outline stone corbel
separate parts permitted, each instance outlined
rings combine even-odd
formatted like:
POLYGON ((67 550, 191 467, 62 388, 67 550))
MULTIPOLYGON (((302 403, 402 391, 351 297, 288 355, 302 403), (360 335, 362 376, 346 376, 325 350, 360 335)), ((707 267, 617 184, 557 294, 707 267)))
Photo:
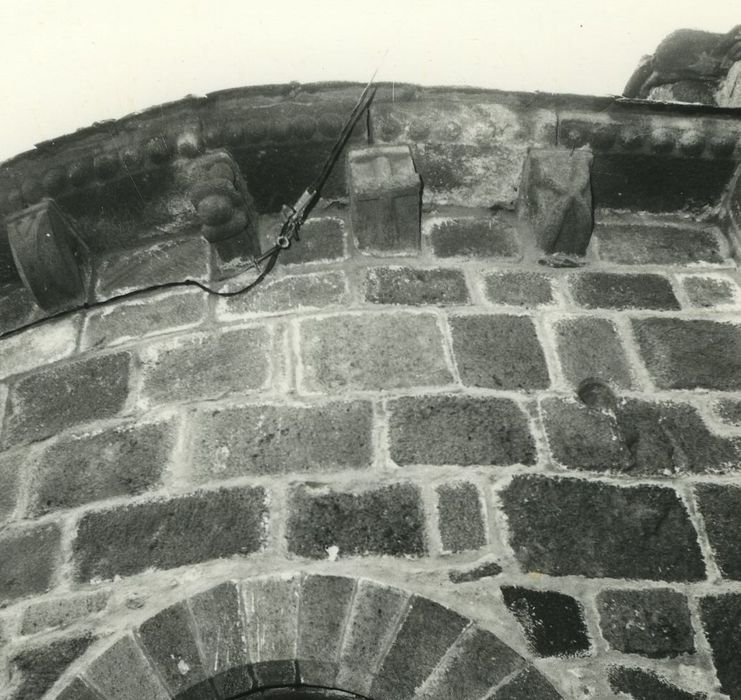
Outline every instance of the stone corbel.
POLYGON ((43 311, 51 312, 75 306, 85 301, 89 278, 87 248, 75 231, 71 221, 66 217, 52 199, 45 198, 36 204, 6 216, 5 223, 12 255, 21 279, 43 311))
POLYGON ((591 183, 592 152, 588 150, 571 150, 555 148, 531 149, 525 163, 519 192, 518 213, 523 224, 531 233, 540 249, 548 253, 562 253, 581 256, 585 254, 592 234, 594 222, 591 183))
POLYGON ((187 162, 187 178, 190 184, 188 194, 201 223, 201 234, 211 245, 215 253, 217 270, 223 269, 242 264, 258 256, 261 252, 258 231, 258 217, 252 197, 234 159, 225 150, 205 154, 187 162))

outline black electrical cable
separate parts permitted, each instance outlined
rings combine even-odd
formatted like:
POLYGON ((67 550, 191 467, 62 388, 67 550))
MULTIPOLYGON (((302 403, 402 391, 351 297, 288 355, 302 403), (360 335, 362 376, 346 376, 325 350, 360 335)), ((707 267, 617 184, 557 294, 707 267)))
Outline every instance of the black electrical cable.
MULTIPOLYGON (((359 118, 369 108, 377 88, 372 87, 373 77, 365 87, 343 127, 315 182, 299 197, 294 207, 289 207, 289 213, 273 246, 253 260, 253 267, 258 270, 258 277, 245 286, 233 291, 221 291, 196 280, 188 279, 180 281, 163 283, 139 289, 96 302, 85 302, 77 306, 43 317, 5 333, 0 334, 0 339, 13 336, 38 325, 85 310, 95 309, 140 296, 151 292, 186 287, 196 287, 210 294, 225 297, 233 297, 246 293, 262 282, 275 266, 282 250, 288 249, 294 242, 299 240, 299 231, 306 218, 318 200, 320 192, 359 118), (260 267, 262 262, 266 262, 265 267, 260 267)), ((235 279, 253 268, 247 268, 235 274, 219 281, 223 284, 235 279)))

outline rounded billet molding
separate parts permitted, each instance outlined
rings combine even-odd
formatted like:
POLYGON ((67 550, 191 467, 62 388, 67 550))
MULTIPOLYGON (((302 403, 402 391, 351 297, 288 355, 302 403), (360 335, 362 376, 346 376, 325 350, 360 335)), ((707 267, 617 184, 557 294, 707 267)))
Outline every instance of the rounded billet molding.
POLYGON ((677 144, 679 151, 685 155, 692 156, 698 156, 704 151, 706 142, 705 135, 701 132, 697 130, 687 130, 681 134, 677 144))
POLYGON ((659 127, 651 131, 649 138, 650 149, 655 153, 663 155, 669 154, 674 150, 676 143, 676 136, 673 130, 663 127, 659 127))
POLYGON ((86 158, 73 162, 68 166, 67 173, 70 183, 76 187, 82 187, 88 184, 93 180, 94 172, 92 158, 86 158))
POLYGON ((120 165, 120 159, 118 153, 114 152, 107 152, 94 157, 93 164, 96 176, 101 180, 109 179, 113 177, 118 173, 120 165))
POLYGON ((285 574, 280 576, 226 581, 163 608, 113 641, 92 647, 76 666, 77 676, 65 678, 47 697, 67 700, 82 687, 101 700, 138 696, 179 698, 266 697, 261 691, 272 688, 320 688, 368 698, 400 700, 418 693, 469 700, 485 697, 507 697, 511 687, 538 697, 556 700, 561 695, 530 663, 492 633, 477 626, 472 620, 430 599, 367 579, 330 575, 285 574))
POLYGON ((737 144, 741 143, 741 141, 737 134, 720 134, 711 137, 708 142, 708 149, 715 157, 728 157, 732 156, 737 144))
POLYGON ((172 158, 173 150, 168 138, 165 136, 158 136, 149 140, 145 145, 144 150, 149 160, 156 165, 160 165, 166 163, 172 158))
POLYGON ((47 195, 52 196, 56 195, 63 191, 67 184, 67 172, 62 166, 53 166, 44 173, 42 180, 45 191, 47 195))

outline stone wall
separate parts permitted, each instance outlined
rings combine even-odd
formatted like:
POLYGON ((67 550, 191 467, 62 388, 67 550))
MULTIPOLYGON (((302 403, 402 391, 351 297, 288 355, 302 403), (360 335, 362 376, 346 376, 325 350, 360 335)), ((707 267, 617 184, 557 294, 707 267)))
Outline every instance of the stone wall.
POLYGON ((136 697, 225 697, 269 683, 303 682, 387 698, 420 697, 568 698, 739 698, 741 690, 737 651, 741 642, 741 481, 741 343, 739 275, 725 238, 715 225, 643 214, 601 215, 582 268, 547 268, 522 236, 513 213, 438 208, 424 213, 420 254, 386 258, 357 252, 346 208, 334 206, 308 220, 305 236, 260 287, 246 295, 222 299, 188 288, 146 295, 48 321, 0 341, 0 403, 3 407, 0 462, 0 598, 5 697, 123 698, 136 697), (243 626, 249 642, 220 663, 208 634, 233 635, 243 626), (389 614, 370 632, 360 632, 364 615, 389 614), (375 650, 362 657, 356 634, 375 650))

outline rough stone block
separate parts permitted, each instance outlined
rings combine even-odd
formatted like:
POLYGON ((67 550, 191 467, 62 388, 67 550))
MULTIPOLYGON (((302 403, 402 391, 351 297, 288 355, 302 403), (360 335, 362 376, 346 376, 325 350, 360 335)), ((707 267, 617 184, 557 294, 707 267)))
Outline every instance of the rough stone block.
POLYGON ((230 392, 244 393, 256 390, 264 386, 268 379, 270 343, 267 328, 256 327, 188 337, 148 347, 143 354, 145 365, 142 394, 154 402, 163 402, 218 397, 230 392))
POLYGON ((92 690, 79 678, 75 678, 63 689, 55 696, 55 700, 101 700, 101 696, 96 692, 92 690))
POLYGON ((348 157, 348 187, 350 198, 352 229, 359 249, 375 251, 416 251, 420 246, 421 180, 415 169, 409 146, 374 146, 350 151, 348 157))
POLYGON ((570 277, 570 289, 576 303, 587 308, 626 309, 642 308, 647 309, 672 310, 681 308, 667 278, 656 274, 645 274, 593 273, 581 272, 570 277))
POLYGON ((295 472, 323 472, 350 469, 361 469, 370 466, 373 458, 373 415, 371 403, 363 401, 322 403, 314 406, 289 406, 253 405, 228 409, 211 409, 198 414, 195 430, 192 479, 203 481, 247 474, 269 474, 295 472))
POLYGON ((414 697, 415 689, 424 682, 468 624, 468 620, 453 611, 426 599, 414 596, 410 604, 409 609, 372 685, 370 696, 393 700, 400 700, 414 697))
POLYGON ((58 321, 48 322, 4 339, 0 342, 0 379, 27 371, 62 359, 69 356, 74 352, 76 344, 79 324, 77 318, 68 318, 58 321))
POLYGON ((593 157, 590 151, 577 151, 560 148, 530 149, 524 166, 519 196, 518 209, 521 218, 530 229, 539 247, 547 253, 559 252, 577 255, 584 255, 589 244, 594 224, 591 185, 591 169, 593 157))
POLYGON ((12 668, 11 675, 14 681, 12 688, 6 697, 10 700, 35 700, 42 697, 52 686, 70 665, 74 661, 83 654, 95 639, 87 633, 76 637, 59 639, 21 650, 11 657, 10 662, 12 668))
POLYGON ((245 623, 250 657, 253 661, 252 672, 259 687, 282 686, 296 685, 298 678, 295 657, 298 633, 298 614, 300 595, 300 580, 296 578, 269 578, 244 582, 243 595, 245 614, 245 623))
POLYGON ((519 475, 501 494, 505 513, 509 521, 511 545, 523 569, 554 575, 570 575, 670 581, 696 581, 704 577, 705 569, 696 534, 684 505, 672 489, 646 485, 627 488, 582 480, 519 475))
POLYGON ((511 390, 522 390, 545 389, 549 387, 550 381, 544 354, 531 319, 524 316, 490 315, 453 316, 450 320, 455 360, 463 383, 470 386, 511 390))
POLYGON ((300 682, 307 685, 333 688, 339 665, 339 654, 355 587, 354 579, 332 576, 309 576, 302 582, 299 612, 299 626, 296 656, 298 660, 300 682))
POLYGON ((341 653, 340 669, 336 681, 337 686, 362 695, 368 695, 375 672, 396 631, 396 624, 400 616, 406 609, 408 595, 400 590, 380 585, 362 579, 358 582, 351 615, 349 619, 341 653))
POLYGON ((303 386, 310 391, 322 391, 342 389, 367 389, 374 390, 447 384, 453 380, 445 360, 442 334, 433 315, 417 313, 342 315, 301 322, 301 354, 304 368, 303 386))
POLYGON ((18 531, 12 531, 4 535, 0 541, 0 601, 5 602, 28 595, 43 593, 51 587, 56 564, 60 556, 60 530, 56 524, 44 524, 18 531))
POLYGON ((39 458, 31 480, 28 511, 35 516, 59 509, 71 508, 82 504, 117 496, 135 495, 156 487, 167 465, 175 440, 175 424, 169 423, 125 425, 91 434, 84 434, 52 443, 39 458))
POLYGON ((87 421, 113 417, 122 409, 128 395, 130 357, 128 353, 121 352, 87 359, 42 370, 21 379, 11 388, 4 430, 5 445, 44 439, 74 425, 87 421))
POLYGON ((477 700, 488 696, 488 692, 525 664, 524 660, 491 633, 472 626, 464 632, 416 696, 425 700, 447 700, 452 697, 461 700, 477 700))
POLYGON ((378 267, 369 269, 366 274, 365 287, 365 300, 372 303, 387 304, 421 305, 432 304, 441 306, 466 304, 470 300, 462 270, 435 268, 437 269, 424 269, 404 267, 378 267))
POLYGON ((217 314, 220 319, 230 321, 254 314, 292 312, 323 308, 334 305, 346 304, 348 300, 347 280, 343 272, 328 272, 288 276, 280 278, 276 277, 269 277, 254 289, 245 294, 220 300, 217 314))
POLYGON ((708 538, 716 556, 716 561, 723 575, 732 579, 741 580, 741 552, 738 545, 738 534, 741 530, 741 488, 726 484, 701 484, 696 487, 699 506, 703 517, 708 538))
POLYGON ((121 638, 94 660, 84 672, 84 677, 106 697, 115 697, 124 700, 166 700, 171 697, 169 693, 164 687, 158 675, 145 657, 141 649, 131 636, 127 636, 121 638))
POLYGON ((8 454, 9 453, 0 454, 0 523, 4 523, 12 518, 16 505, 21 475, 24 468, 25 454, 16 452, 8 454))
POLYGON ((542 591, 510 586, 502 586, 501 590, 504 602, 521 626, 529 647, 537 655, 543 657, 559 656, 563 657, 582 656, 588 654, 590 649, 590 641, 585 622, 583 607, 571 596, 551 591, 542 591))
POLYGON ((691 306, 698 308, 709 308, 737 303, 739 296, 739 289, 737 285, 725 278, 693 276, 684 276, 682 280, 683 289, 690 302, 691 306))
POLYGON ((698 388, 734 391, 741 389, 741 325, 705 320, 688 320, 672 318, 633 319, 633 329, 640 348, 642 357, 647 366, 653 380, 660 389, 691 389, 698 388))
POLYGON ((576 388, 584 379, 597 379, 618 388, 630 388, 633 383, 629 367, 618 331, 610 320, 596 317, 576 317, 559 321, 554 327, 561 366, 566 379, 576 388))
POLYGON ((741 645, 741 595, 736 592, 721 595, 704 597, 700 601, 700 615, 707 639, 711 647, 713 660, 722 691, 734 699, 741 696, 741 666, 738 662, 741 645))
POLYGON ((491 700, 534 700, 561 700, 562 697, 553 687, 533 666, 526 668, 502 686, 491 696, 491 700))
POLYGON ((327 558, 329 547, 337 547, 340 557, 363 555, 419 556, 426 554, 424 517, 418 489, 410 484, 395 484, 355 493, 320 490, 315 492, 306 487, 296 489, 291 497, 287 539, 290 551, 301 556, 319 559, 327 558))
POLYGON ((175 696, 200 685, 206 680, 207 674, 203 666, 196 641, 193 636, 193 622, 187 606, 183 603, 178 603, 163 610, 144 622, 138 629, 138 634, 147 655, 159 673, 168 690, 175 696))
POLYGON ((718 402, 715 406, 715 411, 723 422, 735 426, 741 426, 741 400, 733 399, 726 399, 718 402))
POLYGON ((608 676, 611 688, 614 692, 628 695, 635 700, 707 700, 707 695, 703 693, 693 693, 685 691, 670 683, 664 678, 652 672, 637 668, 618 667, 614 666, 609 669, 608 676))
POLYGON ((490 561, 465 570, 453 570, 449 571, 448 576, 449 580, 455 584, 468 583, 477 581, 483 578, 498 576, 504 569, 496 562, 490 561))
POLYGON ((601 630, 604 637, 613 648, 624 653, 640 654, 652 658, 666 658, 695 652, 694 631, 691 624, 689 610, 685 596, 671 589, 623 590, 610 589, 598 594, 597 599, 601 630))
POLYGON ((440 257, 488 257, 510 259, 520 257, 520 248, 515 229, 511 222, 495 217, 486 219, 466 218, 446 220, 433 224, 430 233, 430 240, 434 254, 440 257))
POLYGON ((41 311, 30 292, 20 283, 4 285, 0 288, 0 333, 7 333, 17 329, 30 322, 40 315, 41 311))
POLYGON ((476 486, 469 482, 459 482, 440 485, 437 489, 438 499, 437 508, 440 534, 444 551, 455 552, 478 549, 486 544, 486 527, 480 494, 476 486))
POLYGON ((668 226, 617 224, 611 225, 605 224, 597 227, 595 231, 595 237, 598 242, 597 254, 601 260, 619 264, 685 265, 695 263, 723 263, 719 232, 715 228, 697 229, 668 226))
POLYGON ((33 603, 24 610, 21 622, 21 634, 28 635, 49 629, 66 627, 82 619, 101 611, 105 608, 110 595, 108 591, 96 591, 89 593, 85 593, 33 603))
POLYGON ((249 691, 253 684, 248 668, 250 659, 247 647, 246 633, 242 620, 239 590, 234 582, 226 582, 190 598, 189 605, 196 627, 205 672, 218 691, 220 697, 233 697, 249 691))
POLYGON ((404 397, 389 402, 390 420, 390 449, 392 459, 398 464, 456 464, 461 465, 484 464, 533 464, 536 458, 535 445, 529 429, 527 417, 514 401, 505 398, 435 395, 416 397, 404 397))
MULTIPOLYGON (((307 219, 301 228, 300 233, 301 239, 289 248, 281 252, 277 265, 283 265, 331 261, 346 258, 344 224, 341 219, 332 217, 317 217, 307 219)), ((264 251, 273 246, 278 235, 283 222, 282 216, 268 222, 261 222, 261 230, 265 233, 261 238, 264 251)))
POLYGON ((89 313, 83 332, 82 348, 94 348, 112 345, 170 331, 177 331, 198 325, 205 317, 207 305, 207 294, 200 290, 186 290, 158 294, 105 307, 89 313))
POLYGON ((550 304, 554 302, 551 277, 543 274, 532 272, 511 272, 505 271, 487 275, 485 279, 485 289, 487 297, 493 303, 506 305, 526 307, 530 308, 550 304))
POLYGON ((103 511, 86 513, 80 521, 74 545, 75 577, 78 581, 129 575, 153 567, 165 569, 217 558, 259 551, 263 540, 263 520, 266 516, 265 495, 263 488, 246 488, 210 491, 164 500, 121 506, 103 511))
POLYGON ((96 295, 101 301, 133 291, 167 283, 174 283, 189 280, 206 281, 209 276, 210 249, 207 241, 197 237, 153 243, 134 249, 129 249, 101 256, 96 266, 97 278, 96 295))

